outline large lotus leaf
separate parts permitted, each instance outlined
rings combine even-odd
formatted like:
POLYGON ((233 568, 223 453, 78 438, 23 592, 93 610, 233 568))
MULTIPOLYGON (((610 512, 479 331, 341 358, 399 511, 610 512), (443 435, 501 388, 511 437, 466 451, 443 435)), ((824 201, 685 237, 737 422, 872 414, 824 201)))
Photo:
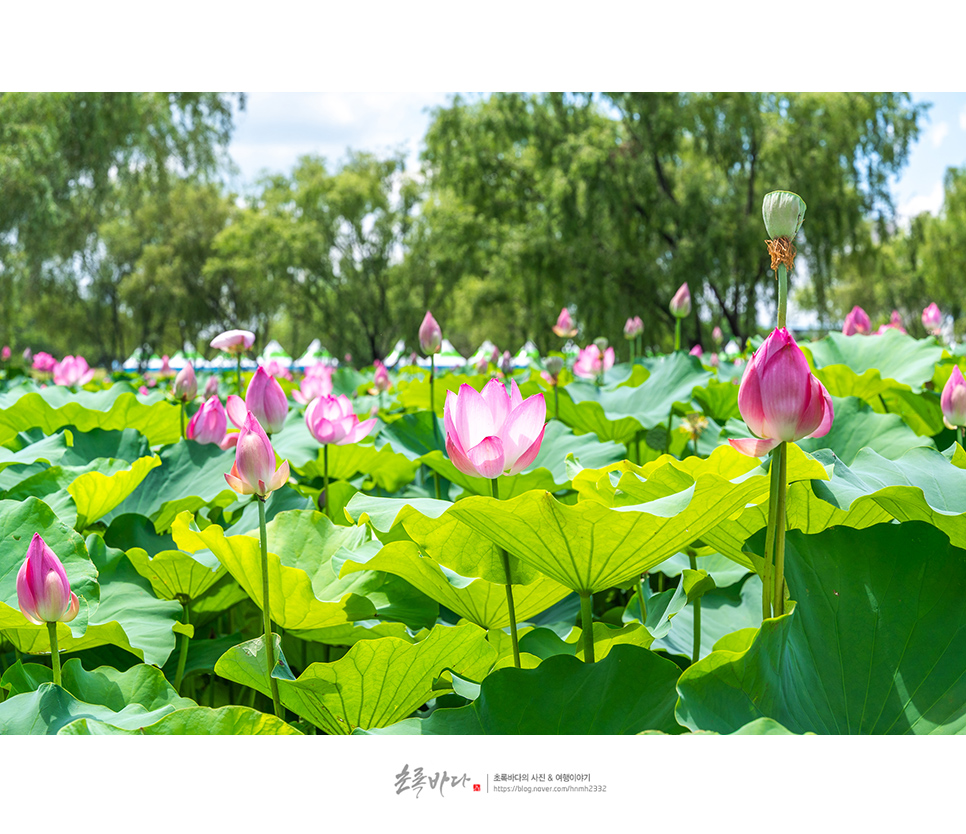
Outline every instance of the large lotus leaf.
POLYGON ((198 735, 210 736, 217 735, 302 735, 298 730, 275 716, 244 706, 227 706, 216 709, 194 706, 169 713, 153 724, 133 730, 122 730, 102 721, 84 718, 76 720, 60 729, 58 735, 198 735))
POLYGON ((29 432, 22 432, 16 437, 7 442, 9 447, 0 445, 0 470, 14 464, 30 464, 40 461, 50 464, 58 463, 69 448, 68 438, 64 430, 49 436, 45 435, 39 430, 35 429, 29 432))
POLYGON ((667 424, 672 410, 693 411, 692 400, 694 387, 705 385, 713 375, 704 369, 696 358, 679 352, 659 359, 653 363, 650 376, 637 386, 623 384, 599 387, 590 382, 578 380, 562 388, 559 397, 560 420, 581 433, 593 432, 601 439, 626 444, 640 431, 667 424))
MULTIPOLYGON (((538 455, 528 468, 516 475, 499 477, 499 498, 510 498, 532 489, 544 489, 555 493, 570 486, 571 479, 567 470, 567 456, 571 454, 585 467, 602 467, 625 458, 626 452, 624 447, 612 442, 599 440, 594 434, 575 435, 572 430, 559 421, 551 421, 546 424, 544 436, 538 455)), ((450 481, 477 495, 491 495, 491 485, 489 479, 470 477, 460 472, 442 452, 430 451, 421 460, 450 481)))
POLYGON ((191 555, 179 550, 162 551, 151 556, 144 549, 136 547, 126 551, 128 558, 138 573, 149 581, 155 594, 162 599, 174 600, 181 596, 191 599, 199 598, 221 578, 227 574, 226 570, 208 550, 191 555))
MULTIPOLYGON (((873 337, 849 336, 839 333, 831 333, 819 341, 801 344, 802 348, 818 372, 819 377, 832 366, 845 366, 858 377, 873 369, 882 380, 891 380, 919 391, 921 385, 932 379, 936 364, 942 360, 945 351, 932 339, 917 339, 889 328, 883 335, 873 337)), ((830 393, 836 396, 846 395, 829 389, 830 393)))
POLYGON ((356 621, 326 628, 300 631, 289 631, 288 633, 303 640, 335 646, 351 646, 360 641, 367 640, 374 640, 384 637, 391 637, 410 642, 416 642, 412 632, 404 623, 382 621, 373 619, 356 621))
MULTIPOLYGON (((836 525, 857 529, 896 519, 900 521, 924 520, 945 532, 957 547, 966 547, 966 472, 934 449, 914 448, 894 462, 868 449, 861 451, 850 466, 838 461, 831 452, 821 451, 815 453, 816 460, 826 463, 832 474, 829 480, 790 485, 787 493, 786 510, 789 528, 812 534, 836 525)), ((705 542, 733 558, 737 557, 744 541, 767 524, 767 504, 747 508, 736 518, 727 520, 702 538, 705 542)))
POLYGON ((134 387, 121 381, 107 390, 94 392, 82 391, 76 393, 62 386, 51 386, 38 392, 31 392, 15 389, 0 395, 0 443, 5 443, 22 430, 37 427, 50 435, 65 426, 76 426, 82 433, 92 429, 121 430, 130 428, 138 431, 153 445, 175 443, 180 437, 180 421, 179 408, 164 400, 148 403, 139 400, 134 387))
POLYGON ((792 731, 840 734, 966 733, 966 680, 961 659, 966 655, 966 614, 961 590, 966 582, 966 552, 951 545, 946 535, 924 523, 877 525, 860 531, 837 527, 812 536, 790 531, 786 540, 786 575, 797 603, 790 613, 765 621, 748 647, 717 651, 690 667, 680 678, 678 719, 691 728, 730 732, 759 717, 771 717, 792 731))
POLYGON ((712 379, 704 386, 694 387, 693 398, 700 406, 705 415, 720 423, 724 423, 730 419, 741 418, 737 400, 739 386, 729 380, 723 381, 712 379))
POLYGON ((403 415, 382 427, 375 439, 375 447, 380 448, 385 446, 413 461, 420 461, 422 457, 431 451, 445 452, 445 433, 442 419, 435 416, 427 410, 403 415))
MULTIPOLYGON (((429 411, 431 402, 429 376, 428 370, 421 379, 401 380, 397 383, 397 400, 402 407, 408 411, 429 411)), ((468 375, 450 373, 436 376, 433 385, 433 392, 435 411, 437 415, 442 415, 447 391, 457 392, 462 384, 468 384, 480 391, 490 379, 484 375, 468 375)))
MULTIPOLYGON (((238 501, 223 510, 223 520, 230 522, 230 526, 225 529, 226 535, 245 534, 257 535, 259 523, 258 501, 252 496, 239 496, 238 501)), ((316 510, 317 506, 312 500, 305 497, 289 485, 272 492, 264 503, 266 521, 271 522, 279 513, 290 510, 316 510)))
POLYGON ((134 492, 104 517, 107 523, 125 513, 137 513, 152 520, 158 532, 167 530, 178 513, 184 511, 192 512, 215 501, 226 507, 239 497, 227 484, 224 476, 231 470, 235 456, 232 450, 223 451, 216 444, 201 444, 191 441, 182 441, 160 450, 161 465, 151 471, 134 492))
MULTIPOLYGON (((461 500, 448 513, 544 574, 580 593, 595 593, 633 579, 677 553, 752 502, 761 500, 768 495, 769 477, 760 465, 729 480, 718 473, 743 470, 747 466, 724 449, 707 461, 692 458, 680 463, 668 458, 643 468, 626 463, 619 465, 628 470, 618 484, 628 494, 637 498, 634 490, 639 488, 646 502, 612 509, 591 498, 571 505, 559 502, 548 493, 530 492, 505 502, 476 496, 461 500), (647 472, 652 476, 644 481, 633 470, 647 472)), ((789 472, 810 472, 825 477, 824 467, 802 455, 800 459, 790 454, 789 472)), ((588 472, 590 484, 611 484, 607 474, 598 479, 588 472)))
MULTIPOLYGON (((331 734, 348 734, 357 728, 383 727, 404 719, 435 695, 434 685, 445 670, 471 680, 481 680, 491 668, 497 653, 487 641, 485 630, 468 623, 454 627, 438 625, 421 641, 414 644, 391 637, 358 642, 337 662, 312 664, 295 680, 287 669, 275 672, 281 701, 287 708, 331 734)), ((268 694, 270 689, 265 667, 264 640, 260 638, 228 651, 216 664, 216 674, 268 694)))
MULTIPOLYGON (((377 486, 390 492, 394 492, 411 482, 419 466, 404 455, 396 453, 391 447, 385 446, 378 448, 369 443, 357 443, 348 445, 330 445, 328 451, 328 472, 330 480, 349 480, 361 472, 371 479, 377 486)), ((323 479, 325 473, 324 460, 320 451, 318 459, 308 461, 297 468, 298 473, 308 479, 323 479)))
POLYGON ((77 509, 78 518, 76 527, 83 529, 97 521, 124 501, 140 484, 150 471, 161 464, 160 458, 156 456, 139 458, 129 466, 107 474, 102 471, 92 471, 85 473, 74 479, 67 489, 73 499, 77 509))
MULTIPOLYGON (((367 536, 365 529, 334 526, 323 514, 309 511, 293 511, 279 514, 268 526, 268 558, 270 593, 269 606, 273 622, 286 629, 314 629, 377 617, 376 604, 367 596, 382 590, 386 582, 385 574, 367 572, 340 579, 331 559, 341 548, 353 551, 365 543, 367 536)), ((261 551, 258 538, 246 535, 226 536, 220 527, 213 525, 199 531, 192 524, 190 514, 179 515, 172 527, 174 539, 179 548, 190 553, 209 549, 257 605, 262 605, 261 551)))
MULTIPOLYGON (((62 671, 62 687, 44 681, 33 691, 22 691, 0 705, 0 734, 55 734, 71 722, 84 718, 90 718, 121 729, 132 730, 152 724, 175 710, 196 706, 192 701, 179 697, 157 668, 141 664, 123 672, 104 666, 90 672, 84 670, 79 659, 65 661, 62 671)), ((43 680, 47 670, 29 664, 14 675, 17 683, 43 680)))
POLYGON ((102 594, 97 579, 98 570, 91 560, 82 537, 60 520, 46 504, 33 497, 28 497, 21 501, 0 501, 0 629, 20 629, 24 632, 34 632, 41 637, 45 651, 50 651, 46 625, 32 625, 20 612, 16 587, 16 577, 26 557, 27 549, 34 534, 39 533, 63 564, 73 591, 78 596, 80 607, 77 617, 68 624, 58 624, 58 638, 63 641, 70 635, 82 636, 87 628, 89 619, 96 611, 102 594))
MULTIPOLYGON (((360 493, 350 501, 345 511, 360 524, 370 523, 385 543, 402 536, 397 530, 400 526, 409 538, 417 543, 422 551, 434 561, 465 577, 481 578, 496 584, 505 584, 506 576, 500 549, 485 537, 479 536, 475 529, 463 523, 452 511, 458 504, 432 499, 389 499, 365 496, 360 493)), ((510 577, 513 584, 528 584, 539 578, 539 573, 528 564, 521 561, 509 550, 510 577)))
MULTIPOLYGON (((585 657, 581 628, 573 627, 570 632, 561 637, 549 629, 543 628, 530 630, 520 638, 520 650, 543 660, 561 654, 574 656, 583 661, 585 657)), ((593 629, 594 656, 597 662, 606 657, 616 645, 633 645, 648 649, 654 642, 654 636, 647 627, 638 622, 634 622, 618 627, 602 622, 594 622, 593 629)))
MULTIPOLYGON (((362 570, 384 571, 401 577, 430 597, 465 619, 483 628, 504 628, 510 625, 505 586, 477 578, 463 577, 420 554, 418 545, 410 541, 400 541, 387 544, 374 556, 362 564, 350 560, 344 564, 341 575, 362 570)), ((567 588, 543 576, 531 584, 513 586, 514 609, 517 621, 522 622, 552 606, 570 593, 567 588)))
MULTIPOLYGON (((114 645, 126 650, 150 664, 161 666, 175 647, 174 625, 181 619, 182 609, 179 603, 158 599, 153 592, 150 583, 138 574, 122 551, 106 547, 100 536, 92 535, 87 538, 87 549, 97 569, 100 588, 100 601, 96 611, 91 613, 87 629, 82 636, 70 636, 66 626, 58 626, 59 648, 66 653, 103 645, 114 645)), ((26 625, 6 631, 8 637, 21 651, 35 653, 50 652, 46 626, 26 625)))
POLYGON ((428 719, 409 721, 406 725, 388 730, 429 735, 595 735, 636 734, 649 729, 678 734, 683 731, 674 718, 675 684, 680 670, 675 664, 642 647, 616 645, 603 660, 589 665, 567 654, 551 657, 532 670, 505 668, 492 672, 481 684, 479 697, 467 706, 455 709, 437 709, 428 719))

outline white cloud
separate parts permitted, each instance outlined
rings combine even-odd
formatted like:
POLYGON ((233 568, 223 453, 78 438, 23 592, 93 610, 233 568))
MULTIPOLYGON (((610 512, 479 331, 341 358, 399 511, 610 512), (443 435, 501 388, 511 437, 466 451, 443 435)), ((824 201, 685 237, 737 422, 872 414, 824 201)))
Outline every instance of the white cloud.
POLYGON ((942 144, 949 132, 949 125, 946 121, 936 124, 930 132, 929 136, 933 146, 937 148, 942 144))
POLYGON ((897 206, 896 210, 899 220, 905 225, 913 217, 923 212, 928 212, 937 216, 943 204, 944 190, 942 181, 936 181, 931 190, 926 194, 915 193, 903 203, 897 206))
POLYGON ((966 105, 960 112, 958 118, 960 127, 966 132, 966 105))

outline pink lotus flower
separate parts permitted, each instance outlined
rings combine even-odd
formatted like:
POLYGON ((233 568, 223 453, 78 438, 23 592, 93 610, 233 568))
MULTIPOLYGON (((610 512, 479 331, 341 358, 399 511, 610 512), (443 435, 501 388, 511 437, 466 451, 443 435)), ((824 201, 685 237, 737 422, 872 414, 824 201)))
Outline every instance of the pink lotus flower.
POLYGON ((305 420, 311 434, 321 444, 348 445, 359 441, 369 434, 377 421, 374 417, 361 422, 355 414, 350 400, 345 395, 333 396, 319 396, 310 403, 305 412, 305 420))
POLYGON ((203 394, 203 398, 207 400, 209 398, 218 395, 219 387, 219 380, 217 374, 213 374, 207 379, 203 394))
POLYGON ((512 356, 508 350, 501 355, 499 362, 499 368, 502 374, 506 376, 512 375, 513 369, 512 356))
POLYGON ((293 392, 292 396, 299 404, 306 405, 318 397, 331 395, 333 389, 332 378, 334 371, 334 367, 321 363, 317 363, 308 369, 300 385, 300 389, 293 392))
POLYGON ((274 378, 283 378, 287 380, 292 380, 292 373, 276 359, 272 359, 268 364, 264 366, 267 373, 274 378))
POLYGON ((484 374, 487 372, 489 364, 489 357, 483 356, 477 361, 475 369, 477 374, 484 374))
POLYGON ((902 325, 901 317, 897 310, 893 310, 891 317, 889 322, 880 326, 877 330, 874 335, 881 335, 889 329, 895 329, 904 334, 907 332, 902 325))
POLYGON ((716 352, 711 354, 709 362, 710 367, 717 369, 720 365, 720 360, 718 355, 716 352))
POLYGON ((701 358, 703 354, 703 350, 700 344, 696 344, 698 345, 693 346, 689 352, 689 355, 701 358))
POLYGON ((55 384, 66 386, 82 386, 88 383, 94 376, 94 371, 90 369, 85 359, 81 356, 76 357, 68 355, 53 367, 53 380, 55 384))
POLYGON ((442 336, 440 327, 431 313, 427 311, 421 324, 418 332, 418 336, 421 349, 424 354, 428 356, 432 354, 439 353, 441 349, 442 336))
POLYGON ((772 332, 749 361, 741 380, 738 398, 739 411, 755 438, 730 439, 729 443, 744 454, 757 457, 764 455, 784 441, 793 441, 808 437, 822 437, 830 430, 833 417, 832 403, 828 392, 813 374, 803 353, 785 327, 772 332))
POLYGON ((141 385, 138 390, 138 393, 143 396, 148 396, 150 393, 149 389, 145 385, 141 385))
POLYGON ((850 312, 846 315, 842 331, 844 335, 866 335, 870 333, 871 329, 871 322, 869 317, 865 311, 859 306, 854 306, 850 312))
POLYGON ((206 401, 190 420, 185 433, 187 438, 202 444, 221 444, 225 437, 227 428, 227 416, 221 401, 215 396, 206 401))
POLYGON ((921 319, 924 327, 928 332, 937 336, 940 331, 942 323, 942 315, 936 303, 932 302, 923 310, 921 319))
POLYGON ((48 353, 40 351, 33 358, 32 368, 43 373, 48 373, 52 371, 57 363, 56 359, 48 353))
POLYGON ((564 306, 561 310, 556 323, 552 328, 554 333, 561 338, 573 338, 577 333, 577 329, 574 324, 568 309, 564 306))
POLYGON ((251 331, 235 329, 224 332, 215 337, 210 343, 210 347, 235 355, 246 352, 254 344, 255 336, 251 331))
POLYGON ((612 367, 615 361, 614 348, 608 347, 603 353, 596 344, 590 344, 580 352, 572 370, 575 375, 585 378, 596 378, 612 367))
POLYGON ((628 339, 633 339, 642 333, 644 328, 642 320, 638 315, 627 319, 624 328, 624 336, 628 339))
POLYGON ((12 352, 9 346, 5 345, 0 352, 0 359, 5 362, 9 360, 11 356, 12 352))
POLYGON ((60 560, 39 534, 35 533, 28 548, 25 560, 17 575, 16 585, 20 610, 29 621, 38 625, 51 622, 71 622, 79 612, 79 599, 71 590, 66 572, 60 560))
POLYGON ((444 423, 447 452, 457 470, 467 475, 492 479, 504 474, 515 475, 531 464, 538 454, 545 430, 546 405, 543 394, 536 394, 523 400, 515 380, 511 381, 509 394, 501 380, 493 379, 479 392, 464 383, 457 394, 448 390, 444 408, 444 423))
POLYGON ((288 413, 288 400, 278 381, 268 374, 263 367, 259 366, 252 378, 247 389, 245 400, 236 395, 230 395, 227 400, 227 415, 233 424, 240 429, 245 425, 248 413, 254 414, 260 425, 270 434, 277 433, 283 426, 288 413))
POLYGON ((387 370, 385 366, 378 358, 374 363, 375 374, 374 375, 374 387, 370 389, 370 393, 381 393, 389 390, 391 386, 391 381, 387 370))
POLYGON ((242 495, 258 495, 262 500, 288 482, 290 473, 289 463, 286 459, 276 468, 276 456, 270 440, 254 415, 249 412, 237 437, 236 458, 231 470, 225 477, 232 489, 242 495))
POLYGON ((159 373, 160 377, 166 377, 174 375, 174 373, 170 365, 169 356, 164 354, 162 357, 162 364, 159 373))
POLYGON ((712 331, 712 338, 716 345, 720 346, 723 340, 723 333, 720 326, 715 326, 712 331))
POLYGON ((179 371, 175 379, 173 389, 173 395, 175 399, 184 402, 189 402, 195 399, 198 392, 198 388, 196 376, 191 362, 187 362, 185 366, 179 371))
POLYGON ((685 318, 691 313, 691 297, 687 283, 685 281, 679 288, 671 300, 669 307, 672 314, 677 318, 685 318))
POLYGON ((952 372, 943 389, 941 396, 941 407, 943 415, 943 421, 948 428, 955 428, 961 426, 966 426, 966 381, 958 365, 954 365, 952 372))

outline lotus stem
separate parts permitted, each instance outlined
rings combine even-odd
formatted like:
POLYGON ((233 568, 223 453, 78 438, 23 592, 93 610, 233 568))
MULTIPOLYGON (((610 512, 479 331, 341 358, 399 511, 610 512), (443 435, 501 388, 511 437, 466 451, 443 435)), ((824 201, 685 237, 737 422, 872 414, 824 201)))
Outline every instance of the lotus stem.
POLYGON ((776 533, 774 551, 775 556, 774 561, 775 566, 774 575, 774 593, 773 604, 776 616, 784 615, 784 599, 785 593, 784 570, 784 556, 786 525, 787 455, 787 442, 782 442, 777 449, 779 469, 778 482, 778 489, 775 503, 777 508, 776 517, 776 533))
POLYGON ((682 318, 676 318, 675 323, 675 328, 674 347, 675 353, 681 349, 681 332, 682 318))
MULTIPOLYGON (((511 642, 515 667, 521 669, 521 664, 516 619, 514 602, 512 592, 512 579, 508 553, 501 547, 500 552, 505 578, 505 584, 510 630, 511 642)), ((492 498, 499 500, 498 477, 491 479, 492 498)))
MULTIPOLYGON (((189 636, 186 632, 181 635, 181 642, 179 658, 174 683, 175 690, 180 694, 188 652, 189 636)), ((188 597, 182 597, 183 613, 183 623, 186 627, 189 623, 188 597)))
POLYGON ((587 663, 595 663, 594 649, 593 626, 592 599, 592 593, 588 592, 587 593, 579 592, 580 599, 581 617, 582 640, 584 651, 584 661, 587 663))
POLYGON ((768 519, 761 577, 763 589, 762 605, 763 619, 767 619, 773 616, 773 595, 774 587, 773 583, 775 538, 778 514, 778 504, 777 500, 780 471, 780 466, 778 462, 778 446, 770 457, 770 483, 768 513, 768 519))
MULTIPOLYGON (((701 600, 699 596, 692 604, 694 609, 693 630, 693 640, 692 663, 696 663, 700 657, 701 633, 701 600)), ((692 549, 688 548, 687 553, 691 570, 697 570, 696 554, 692 549)))
POLYGON ((328 444, 323 444, 323 502, 325 515, 331 520, 329 498, 329 484, 328 461, 328 444))
POLYGON ((181 438, 185 439, 186 436, 185 431, 185 413, 186 403, 182 400, 181 404, 180 415, 180 420, 181 438))
POLYGON ((788 284, 787 275, 787 268, 785 264, 779 264, 777 269, 778 287, 778 310, 777 315, 778 321, 777 325, 779 329, 786 327, 787 297, 788 284))
POLYGON ((267 538, 267 532, 264 499, 256 496, 259 512, 259 528, 262 572, 262 606, 266 653, 266 663, 275 714, 278 718, 285 720, 280 700, 277 681, 272 675, 275 665, 275 654, 270 611, 270 601, 267 538))
POLYGON ((57 633, 57 622, 47 622, 47 625, 51 650, 51 661, 53 673, 53 683, 58 686, 61 686, 61 664, 60 660, 57 633))

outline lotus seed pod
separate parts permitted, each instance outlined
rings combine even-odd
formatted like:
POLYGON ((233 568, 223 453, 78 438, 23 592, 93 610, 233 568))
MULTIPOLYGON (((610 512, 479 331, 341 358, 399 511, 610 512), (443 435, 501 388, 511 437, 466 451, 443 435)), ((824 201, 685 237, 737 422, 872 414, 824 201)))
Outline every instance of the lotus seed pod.
POLYGON ((763 202, 763 218, 769 237, 773 239, 783 237, 790 239, 794 238, 802 224, 806 208, 804 201, 796 194, 786 191, 775 191, 765 195, 763 202))

